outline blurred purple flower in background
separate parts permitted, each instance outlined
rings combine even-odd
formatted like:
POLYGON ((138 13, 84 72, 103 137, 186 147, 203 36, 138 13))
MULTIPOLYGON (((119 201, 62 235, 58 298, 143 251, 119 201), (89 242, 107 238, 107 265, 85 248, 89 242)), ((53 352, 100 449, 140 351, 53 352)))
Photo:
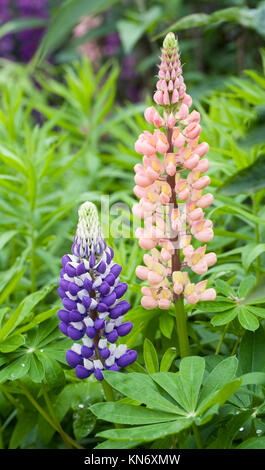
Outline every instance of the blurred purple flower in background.
MULTIPOLYGON (((30 61, 38 47, 41 39, 44 33, 44 28, 36 28, 32 29, 28 29, 18 33, 18 38, 21 43, 19 50, 19 54, 22 61, 26 62, 30 61)), ((42 18, 44 19, 48 17, 47 6, 47 0, 18 0, 17 3, 18 14, 20 18, 27 18, 31 17, 42 18)))
POLYGON ((120 40, 119 35, 118 33, 110 33, 112 34, 108 34, 105 39, 104 51, 104 55, 108 56, 112 56, 116 54, 120 44, 120 40))
MULTIPOLYGON (((12 60, 18 59, 27 62, 32 58, 39 45, 45 29, 43 27, 39 28, 27 29, 16 34, 9 33, 0 39, 0 56, 12 60)), ((0 0, 0 24, 3 25, 13 19, 39 18, 42 19, 48 18, 48 0, 0 0)))
POLYGON ((130 55, 130 56, 125 57, 122 63, 122 66, 120 76, 122 80, 126 83, 126 94, 129 100, 133 102, 137 102, 140 101, 140 95, 139 90, 137 86, 135 86, 135 81, 137 77, 136 64, 136 59, 134 55, 130 55))
MULTIPOLYGON (((12 58, 12 53, 14 45, 14 41, 11 34, 6 34, 0 41, 0 56, 10 59, 12 58)), ((0 0, 0 24, 2 25, 9 21, 10 21, 11 17, 10 4, 10 0, 0 0)))
MULTIPOLYGON (((136 69, 137 61, 135 55, 123 56, 120 38, 118 32, 114 31, 99 39, 94 39, 86 40, 77 47, 77 52, 81 55, 86 55, 89 59, 96 71, 105 60, 116 56, 119 60, 121 64, 121 69, 119 78, 121 94, 121 98, 125 97, 133 102, 139 102, 141 99, 140 93, 141 85, 137 83, 139 76, 136 69)), ((31 60, 38 48, 45 31, 45 27, 38 27, 28 29, 15 33, 9 33, 0 39, 0 56, 10 60, 16 60, 27 63, 31 60)), ((0 0, 0 26, 12 20, 33 18, 42 19, 48 19, 50 15, 50 8, 53 4, 47 0, 0 0)), ((82 16, 72 32, 74 38, 81 38, 91 31, 101 26, 108 19, 108 12, 104 15, 91 16, 91 15, 82 16)))

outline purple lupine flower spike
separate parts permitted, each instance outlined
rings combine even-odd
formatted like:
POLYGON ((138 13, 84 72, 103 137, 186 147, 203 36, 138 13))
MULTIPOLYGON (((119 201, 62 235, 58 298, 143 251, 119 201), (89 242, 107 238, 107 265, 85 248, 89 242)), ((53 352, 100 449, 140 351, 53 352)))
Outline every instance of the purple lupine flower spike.
POLYGON ((124 316, 130 308, 129 302, 121 299, 128 287, 126 283, 120 281, 119 277, 122 267, 113 261, 114 253, 112 248, 107 246, 100 227, 96 205, 90 202, 84 202, 78 211, 79 219, 76 233, 72 247, 72 254, 63 255, 58 292, 62 300, 64 308, 58 311, 58 316, 60 320, 59 327, 62 333, 71 338, 74 342, 71 348, 66 353, 66 360, 71 367, 75 368, 76 376, 81 379, 88 378, 92 373, 100 382, 104 378, 102 372, 105 369, 116 371, 133 363, 137 357, 137 352, 127 348, 126 344, 114 345, 118 338, 128 334, 133 326, 131 322, 123 322, 124 316))

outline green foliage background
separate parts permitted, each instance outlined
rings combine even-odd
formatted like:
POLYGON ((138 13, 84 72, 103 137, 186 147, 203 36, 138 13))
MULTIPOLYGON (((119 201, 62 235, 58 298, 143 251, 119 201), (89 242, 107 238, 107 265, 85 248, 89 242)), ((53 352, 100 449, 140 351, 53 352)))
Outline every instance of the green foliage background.
MULTIPOLYGON (((265 305, 264 275, 265 193, 264 121, 265 113, 265 52, 263 48, 264 11, 262 2, 221 2, 229 11, 218 11, 219 2, 203 1, 202 11, 194 10, 196 3, 173 1, 161 14, 162 2, 98 2, 96 10, 92 2, 65 2, 55 10, 42 43, 33 60, 27 65, 1 60, 0 77, 0 249, 0 448, 168 448, 265 448, 264 388, 265 384, 264 333, 265 305), (174 309, 146 311, 140 305, 140 284, 135 275, 135 267, 142 262, 143 253, 132 233, 126 238, 109 238, 108 242, 115 250, 115 258, 123 267, 121 279, 129 284, 127 298, 133 307, 126 317, 135 324, 125 343, 138 350, 138 362, 121 373, 105 373, 105 391, 94 379, 78 380, 65 362, 65 351, 71 342, 60 334, 56 313, 60 305, 57 288, 62 254, 69 252, 76 225, 78 205, 86 200, 94 201, 100 210, 100 195, 110 195, 110 205, 119 202, 133 205, 133 166, 140 160, 133 147, 138 134, 147 128, 143 115, 146 103, 150 103, 154 84, 153 73, 161 41, 158 37, 167 27, 179 32, 180 49, 187 66, 184 70, 186 84, 202 117, 202 139, 209 143, 211 188, 216 200, 206 214, 214 221, 215 237, 208 248, 217 252, 218 263, 207 272, 208 283, 218 290, 216 302, 202 302, 194 308, 187 307, 192 356, 180 362, 174 309), (120 57, 112 57, 95 70, 87 57, 77 57, 70 32, 82 14, 101 12, 109 8, 113 29, 119 29, 123 54, 138 53, 138 74, 146 77, 141 102, 134 104, 124 101, 125 96, 121 88, 120 57), (215 57, 215 47, 224 39, 224 46, 215 57), (46 61, 48 52, 54 52, 54 64, 46 61), (229 34, 241 40, 226 40, 229 34), (144 43, 145 58, 140 54, 144 43), (240 59, 235 67, 235 55, 240 59)), ((17 23, 9 26, 14 29, 22 27, 17 23)), ((102 39, 106 31, 96 33, 102 39)))

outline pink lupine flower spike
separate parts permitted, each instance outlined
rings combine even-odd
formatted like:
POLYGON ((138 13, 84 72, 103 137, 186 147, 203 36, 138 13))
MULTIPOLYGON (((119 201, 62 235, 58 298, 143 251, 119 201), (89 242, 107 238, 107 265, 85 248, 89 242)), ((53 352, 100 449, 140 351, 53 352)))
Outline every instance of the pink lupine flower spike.
POLYGON ((173 33, 169 33, 164 40, 155 93, 153 97, 158 109, 153 106, 147 108, 144 114, 146 121, 154 126, 154 132, 145 131, 140 135, 135 145, 136 152, 143 155, 143 163, 135 166, 135 184, 134 193, 141 200, 133 208, 134 215, 144 220, 144 227, 136 229, 136 236, 139 240, 139 245, 145 250, 150 250, 150 254, 144 254, 144 266, 137 266, 136 273, 141 280, 148 281, 149 285, 142 288, 142 306, 146 309, 168 309, 173 302, 176 306, 177 320, 181 356, 189 355, 189 348, 183 299, 192 304, 205 300, 215 300, 216 294, 213 288, 207 288, 207 279, 196 284, 190 281, 188 269, 201 276, 216 262, 216 253, 206 253, 206 245, 214 236, 211 220, 205 218, 204 210, 213 202, 212 193, 202 193, 210 182, 210 178, 204 174, 209 169, 209 160, 204 157, 210 148, 206 142, 198 143, 201 130, 200 121, 200 113, 195 110, 191 111, 192 99, 186 92, 178 48, 178 42, 173 33), (193 237, 204 245, 195 249, 191 243, 193 237), (182 217, 186 213, 185 221, 182 217))

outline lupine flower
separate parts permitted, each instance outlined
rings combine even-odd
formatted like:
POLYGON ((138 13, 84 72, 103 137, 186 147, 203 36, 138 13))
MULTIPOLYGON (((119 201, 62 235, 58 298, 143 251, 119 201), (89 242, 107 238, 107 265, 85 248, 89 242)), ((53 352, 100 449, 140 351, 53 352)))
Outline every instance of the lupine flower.
POLYGON ((72 253, 64 255, 62 259, 62 267, 58 292, 62 300, 64 308, 58 311, 58 315, 61 321, 59 327, 62 333, 71 338, 74 342, 71 348, 66 353, 66 360, 71 367, 75 368, 76 376, 81 379, 88 378, 92 373, 99 381, 103 380, 102 370, 107 369, 115 371, 127 366, 135 361, 137 357, 137 352, 127 348, 126 344, 115 344, 119 337, 125 336, 132 330, 132 322, 124 322, 124 316, 131 306, 127 300, 121 300, 128 287, 126 283, 121 282, 119 277, 122 267, 113 261, 114 253, 112 248, 107 246, 100 227, 96 206, 92 203, 86 201, 79 209, 79 219, 76 233, 72 247, 72 253))
MULTIPOLYGON (((3 57, 10 59, 12 58, 12 53, 14 46, 14 40, 11 34, 6 34, 5 36, 0 39, 0 56, 3 57)), ((9 21, 10 21, 11 17, 10 5, 9 0, 0 0, 0 24, 3 25, 9 21)))
MULTIPOLYGON (((45 30, 45 28, 41 28, 27 29, 18 33, 18 38, 20 42, 19 50, 20 58, 25 62, 30 61, 37 49, 39 45, 45 30)), ((48 16, 48 0, 17 0, 18 16, 22 18, 33 17, 46 19, 48 16)))
POLYGON ((191 244, 192 236, 200 242, 209 242, 213 237, 212 221, 204 218, 204 209, 214 201, 211 193, 203 195, 203 191, 210 182, 210 177, 202 174, 210 168, 208 158, 203 158, 210 148, 206 142, 198 143, 201 130, 200 115, 196 110, 190 111, 192 99, 186 92, 178 48, 178 43, 173 33, 169 33, 164 40, 154 100, 163 110, 163 114, 153 106, 147 108, 144 114, 147 122, 154 125, 154 132, 144 131, 135 144, 136 153, 143 154, 143 163, 135 166, 135 184, 134 193, 141 201, 133 207, 134 215, 144 220, 144 228, 138 228, 136 234, 140 246, 146 250, 151 250, 150 255, 144 254, 144 266, 137 266, 136 273, 138 277, 149 282, 150 288, 146 285, 142 289, 142 306, 147 309, 159 308, 167 309, 178 296, 184 296, 189 304, 195 304, 200 300, 214 300, 216 296, 214 288, 206 289, 207 281, 203 281, 196 284, 191 283, 186 269, 190 268, 195 274, 205 274, 210 266, 216 263, 216 256, 214 252, 206 254, 206 244, 196 249, 191 244), (184 203, 186 210, 186 221, 182 220, 179 202, 184 203), (167 220, 171 230, 168 236, 167 220), (182 248, 183 258, 178 248, 182 248))
POLYGON ((119 46, 120 44, 120 38, 118 33, 116 32, 108 34, 105 38, 104 53, 107 56, 112 56, 116 54, 119 46))
MULTIPOLYGON (((74 28, 73 33, 75 37, 82 37, 86 34, 91 30, 95 29, 97 27, 101 24, 103 20, 102 16, 90 16, 88 15, 81 18, 77 26, 74 28)), ((101 58, 102 54, 99 45, 96 41, 86 41, 78 47, 78 52, 82 55, 86 55, 91 61, 93 63, 97 61, 101 58)))

